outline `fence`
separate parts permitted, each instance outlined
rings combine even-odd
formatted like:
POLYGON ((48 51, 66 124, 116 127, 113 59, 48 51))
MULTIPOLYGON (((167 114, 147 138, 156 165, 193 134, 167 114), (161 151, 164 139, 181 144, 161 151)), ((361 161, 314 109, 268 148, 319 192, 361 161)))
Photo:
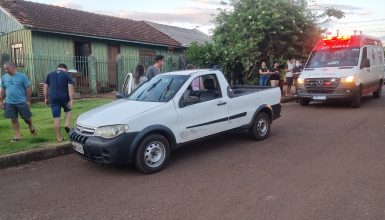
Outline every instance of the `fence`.
MULTIPOLYGON (((39 92, 47 74, 55 70, 60 63, 66 64, 71 73, 75 84, 75 92, 82 96, 86 96, 95 94, 108 93, 114 91, 120 91, 126 74, 130 72, 134 72, 135 68, 138 63, 143 63, 147 69, 149 65, 154 63, 153 57, 142 57, 131 55, 117 55, 116 60, 110 60, 93 56, 86 57, 76 56, 58 56, 35 54, 25 54, 21 57, 18 57, 13 59, 17 66, 18 71, 22 72, 28 75, 32 84, 34 96, 40 96, 39 92)), ((162 72, 174 71, 182 68, 176 55, 169 55, 165 54, 165 65, 162 69, 162 72)))

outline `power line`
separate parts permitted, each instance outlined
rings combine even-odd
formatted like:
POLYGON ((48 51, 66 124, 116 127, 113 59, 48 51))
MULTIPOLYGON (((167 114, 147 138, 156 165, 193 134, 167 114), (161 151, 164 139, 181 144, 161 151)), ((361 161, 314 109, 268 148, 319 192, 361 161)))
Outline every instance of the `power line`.
POLYGON ((381 21, 385 21, 385 19, 379 19, 375 20, 371 20, 363 21, 350 22, 340 22, 343 23, 347 24, 348 23, 348 24, 357 23, 361 23, 372 22, 381 21))

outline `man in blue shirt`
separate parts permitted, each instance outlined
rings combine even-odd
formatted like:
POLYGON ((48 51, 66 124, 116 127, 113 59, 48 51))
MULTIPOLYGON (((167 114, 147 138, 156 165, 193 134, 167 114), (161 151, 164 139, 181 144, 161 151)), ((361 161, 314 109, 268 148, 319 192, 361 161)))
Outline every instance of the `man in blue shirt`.
POLYGON ((66 64, 59 64, 57 70, 48 74, 45 81, 44 86, 44 95, 46 104, 50 103, 53 118, 55 134, 58 142, 64 141, 60 131, 61 126, 60 124, 61 112, 61 108, 63 108, 65 113, 65 129, 67 133, 70 131, 70 126, 71 108, 73 104, 73 98, 74 90, 73 86, 74 82, 68 72, 66 64))
POLYGON ((1 85, 2 89, 0 93, 0 108, 5 108, 4 117, 11 119, 13 130, 14 128, 15 134, 11 141, 12 142, 16 142, 21 139, 20 126, 18 120, 18 115, 20 115, 28 125, 31 133, 34 137, 37 133, 33 125, 31 120, 32 114, 30 110, 30 99, 32 91, 30 82, 25 74, 16 71, 16 67, 14 63, 8 62, 3 66, 6 73, 2 78, 1 82, 2 81, 1 85), (5 104, 4 101, 4 94, 5 96, 5 104))

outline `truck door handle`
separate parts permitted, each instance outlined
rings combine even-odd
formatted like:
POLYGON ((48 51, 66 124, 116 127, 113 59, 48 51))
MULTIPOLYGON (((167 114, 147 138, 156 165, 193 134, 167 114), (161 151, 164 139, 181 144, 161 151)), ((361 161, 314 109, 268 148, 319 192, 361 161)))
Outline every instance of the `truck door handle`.
POLYGON ((217 106, 227 105, 226 104, 228 103, 226 102, 220 102, 222 103, 218 103, 217 106))

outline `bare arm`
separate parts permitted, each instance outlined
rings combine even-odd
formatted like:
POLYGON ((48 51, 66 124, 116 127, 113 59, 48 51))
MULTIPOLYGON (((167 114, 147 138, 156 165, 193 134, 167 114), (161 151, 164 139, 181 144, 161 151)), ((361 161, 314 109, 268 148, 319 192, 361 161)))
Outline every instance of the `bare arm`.
POLYGON ((44 84, 43 91, 45 102, 45 104, 48 104, 48 84, 44 84))
POLYGON ((0 108, 4 108, 4 102, 3 101, 5 93, 5 89, 3 88, 0 89, 1 90, 0 93, 0 108))
POLYGON ((68 84, 68 89, 70 101, 69 100, 68 107, 71 108, 72 108, 73 103, 74 91, 74 86, 72 84, 68 84))
POLYGON ((28 106, 29 107, 30 107, 30 103, 32 91, 32 87, 30 85, 26 90, 26 102, 28 106))

